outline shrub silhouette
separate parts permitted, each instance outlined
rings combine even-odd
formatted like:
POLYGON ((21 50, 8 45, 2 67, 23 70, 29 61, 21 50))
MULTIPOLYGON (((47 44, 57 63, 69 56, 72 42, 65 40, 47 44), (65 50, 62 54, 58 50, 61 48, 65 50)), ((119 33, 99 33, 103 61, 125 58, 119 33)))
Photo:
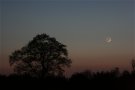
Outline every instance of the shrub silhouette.
POLYGON ((33 38, 33 40, 29 42, 26 46, 23 47, 19 50, 14 51, 10 56, 10 60, 9 61, 11 66, 14 66, 14 69, 15 73, 20 74, 27 74, 32 76, 41 77, 43 78, 47 76, 54 75, 62 75, 64 71, 64 67, 69 67, 71 63, 71 61, 68 57, 68 53, 65 45, 64 45, 59 42, 54 38, 49 36, 50 35, 44 34, 40 34, 33 38))

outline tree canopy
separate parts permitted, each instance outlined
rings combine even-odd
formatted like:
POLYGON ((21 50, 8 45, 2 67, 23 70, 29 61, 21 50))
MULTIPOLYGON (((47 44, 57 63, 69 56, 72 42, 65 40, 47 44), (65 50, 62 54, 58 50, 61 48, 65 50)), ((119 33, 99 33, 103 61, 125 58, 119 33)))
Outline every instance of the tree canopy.
POLYGON ((33 76, 37 76, 44 77, 50 75, 62 75, 65 67, 69 67, 71 63, 71 59, 68 58, 68 53, 65 45, 59 42, 54 38, 49 36, 49 35, 42 33, 44 34, 40 34, 33 38, 27 45, 23 47, 19 50, 15 50, 10 56, 9 59, 10 57, 9 63, 10 61, 10 65, 14 67, 14 71, 18 74, 28 74, 33 76))

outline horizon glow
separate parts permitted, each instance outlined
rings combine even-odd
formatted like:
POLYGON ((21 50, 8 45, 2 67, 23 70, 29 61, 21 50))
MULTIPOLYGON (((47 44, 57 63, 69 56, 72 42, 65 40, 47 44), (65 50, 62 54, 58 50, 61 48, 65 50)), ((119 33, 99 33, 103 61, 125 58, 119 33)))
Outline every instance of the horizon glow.
POLYGON ((18 1, 14 0, 14 1, 7 0, 2 2, 1 1, 0 11, 1 9, 0 20, 1 30, 0 38, 1 42, 0 47, 0 73, 5 73, 3 74, 11 73, 12 69, 9 65, 8 60, 9 60, 8 56, 15 50, 19 49, 27 44, 34 37, 38 34, 43 33, 50 35, 50 37, 54 37, 63 44, 67 45, 67 49, 69 52, 69 56, 73 62, 71 68, 67 70, 67 74, 79 71, 88 70, 96 71, 103 70, 109 70, 113 68, 118 67, 123 70, 126 69, 131 71, 131 58, 135 57, 134 48, 135 43, 134 30, 135 32, 134 23, 134 4, 135 4, 133 0, 121 1, 122 0, 114 1, 111 0, 109 1, 104 0, 100 1, 96 0, 96 1, 92 0, 88 1, 48 1, 18 1), (114 41, 109 44, 105 42, 106 37, 110 36, 114 41))

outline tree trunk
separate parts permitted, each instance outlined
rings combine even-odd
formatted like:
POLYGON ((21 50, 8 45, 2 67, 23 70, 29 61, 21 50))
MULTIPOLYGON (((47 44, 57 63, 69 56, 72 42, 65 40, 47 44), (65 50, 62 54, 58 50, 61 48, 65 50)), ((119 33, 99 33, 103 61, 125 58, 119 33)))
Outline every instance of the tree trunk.
POLYGON ((42 56, 43 57, 41 61, 42 69, 41 74, 41 78, 45 78, 47 75, 47 69, 48 69, 45 64, 47 62, 45 62, 47 58, 46 57, 44 53, 42 56))

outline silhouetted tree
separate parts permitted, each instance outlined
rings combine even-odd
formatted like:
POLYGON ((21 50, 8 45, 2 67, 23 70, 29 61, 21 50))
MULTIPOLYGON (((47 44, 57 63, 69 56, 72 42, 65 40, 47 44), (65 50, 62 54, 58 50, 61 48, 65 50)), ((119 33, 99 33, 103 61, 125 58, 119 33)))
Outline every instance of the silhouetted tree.
POLYGON ((130 73, 126 70, 124 70, 122 74, 122 77, 126 78, 130 77, 130 73))
POLYGON ((14 51, 10 56, 10 60, 9 61, 11 66, 14 66, 14 71, 19 74, 26 74, 33 75, 37 75, 41 77, 44 77, 50 75, 62 75, 65 67, 69 67, 71 63, 71 61, 68 57, 68 53, 65 45, 64 45, 59 42, 54 38, 49 36, 50 35, 44 34, 40 34, 33 38, 33 40, 29 42, 26 46, 23 47, 19 50, 14 51))
POLYGON ((118 77, 120 73, 119 68, 117 67, 115 67, 111 72, 112 75, 116 77, 118 77))
POLYGON ((134 72, 135 70, 135 59, 132 59, 132 66, 134 72))

